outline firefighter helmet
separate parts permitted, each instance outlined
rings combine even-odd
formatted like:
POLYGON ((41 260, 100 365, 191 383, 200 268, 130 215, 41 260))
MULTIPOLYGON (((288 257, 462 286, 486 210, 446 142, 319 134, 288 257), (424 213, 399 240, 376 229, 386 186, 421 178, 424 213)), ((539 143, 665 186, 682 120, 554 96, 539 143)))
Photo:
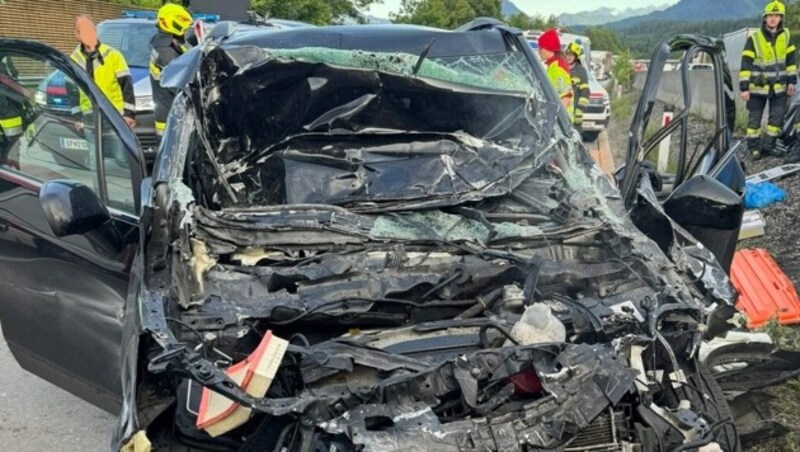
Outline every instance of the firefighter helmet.
POLYGON ((180 37, 184 36, 185 32, 192 26, 192 16, 183 6, 172 3, 167 3, 160 8, 157 14, 157 27, 164 32, 180 37))
POLYGON ((769 3, 765 6, 764 12, 764 16, 772 15, 776 15, 785 16, 785 6, 781 1, 776 0, 769 3))
POLYGON ((567 52, 572 54, 576 56, 577 59, 581 58, 583 50, 582 49, 581 45, 577 42, 571 42, 567 47, 567 52))

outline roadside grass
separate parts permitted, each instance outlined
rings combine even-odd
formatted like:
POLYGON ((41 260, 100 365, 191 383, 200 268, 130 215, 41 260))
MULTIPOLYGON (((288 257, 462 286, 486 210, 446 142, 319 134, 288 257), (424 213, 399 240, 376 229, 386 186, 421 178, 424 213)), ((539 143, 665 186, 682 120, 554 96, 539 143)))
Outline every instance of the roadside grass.
POLYGON ((625 118, 629 118, 632 116, 634 103, 638 97, 638 93, 633 91, 622 94, 624 95, 618 97, 611 95, 610 105, 612 117, 625 118))

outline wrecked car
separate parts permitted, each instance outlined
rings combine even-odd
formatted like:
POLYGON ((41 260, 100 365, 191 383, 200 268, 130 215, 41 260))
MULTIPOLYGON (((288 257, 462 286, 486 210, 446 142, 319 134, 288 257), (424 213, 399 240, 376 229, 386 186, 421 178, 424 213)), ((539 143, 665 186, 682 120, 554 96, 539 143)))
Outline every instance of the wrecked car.
MULTIPOLYGON (((74 171, 54 177, 24 172, 33 156, 52 173, 57 169, 25 141, 8 151, 21 165, 0 167, 0 183, 5 191, 0 265, 5 276, 0 318, 9 349, 24 368, 119 416, 111 449, 151 446, 157 450, 455 450, 741 450, 741 441, 725 395, 711 371, 698 360, 701 343, 727 331, 735 294, 718 259, 641 190, 663 244, 645 235, 633 221, 620 190, 593 163, 520 31, 484 19, 451 32, 416 26, 345 26, 239 33, 218 26, 205 46, 191 50, 165 72, 164 81, 180 89, 150 178, 133 136, 81 70, 55 51, 41 45, 0 39, 0 49, 46 62, 65 72, 95 105, 95 130, 113 130, 130 155, 126 175, 105 158, 106 140, 89 141, 94 163, 83 180, 74 171)), ((649 177, 630 178, 629 184, 647 184, 649 177)), ((708 196, 699 209, 720 204, 708 196)))

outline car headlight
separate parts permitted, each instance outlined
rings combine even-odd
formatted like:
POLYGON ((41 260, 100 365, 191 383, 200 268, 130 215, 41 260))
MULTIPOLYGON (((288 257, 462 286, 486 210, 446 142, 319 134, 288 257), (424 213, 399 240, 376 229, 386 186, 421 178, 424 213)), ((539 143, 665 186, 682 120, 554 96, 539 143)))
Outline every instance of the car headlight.
POLYGON ((152 96, 144 96, 136 98, 136 112, 147 111, 154 111, 154 102, 152 96))

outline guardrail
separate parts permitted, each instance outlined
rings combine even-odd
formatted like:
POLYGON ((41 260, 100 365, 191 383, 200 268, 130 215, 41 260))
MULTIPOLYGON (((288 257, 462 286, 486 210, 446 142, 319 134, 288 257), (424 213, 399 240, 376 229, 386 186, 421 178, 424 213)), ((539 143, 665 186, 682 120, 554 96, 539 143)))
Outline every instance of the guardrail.
MULTIPOLYGON (((690 112, 706 119, 714 120, 715 111, 715 99, 716 95, 713 74, 709 71, 691 71, 689 77, 692 93, 693 104, 690 112)), ((657 100, 682 108, 682 84, 679 71, 663 72, 657 100)), ((737 115, 746 115, 746 106, 739 95, 738 84, 738 73, 731 73, 737 115)), ((643 89, 646 78, 647 72, 635 73, 634 82, 634 88, 639 91, 643 89)), ((793 102, 797 103, 800 99, 797 95, 793 102)))
MULTIPOLYGON (((690 112, 706 119, 713 119, 716 112, 716 92, 714 80, 714 71, 694 71, 689 74, 689 82, 692 95, 692 104, 690 112)), ((671 71, 662 73, 657 99, 669 105, 673 105, 679 109, 683 109, 683 84, 680 71, 671 71)), ((634 88, 641 91, 644 86, 647 75, 646 71, 635 74, 634 83, 634 88)))

